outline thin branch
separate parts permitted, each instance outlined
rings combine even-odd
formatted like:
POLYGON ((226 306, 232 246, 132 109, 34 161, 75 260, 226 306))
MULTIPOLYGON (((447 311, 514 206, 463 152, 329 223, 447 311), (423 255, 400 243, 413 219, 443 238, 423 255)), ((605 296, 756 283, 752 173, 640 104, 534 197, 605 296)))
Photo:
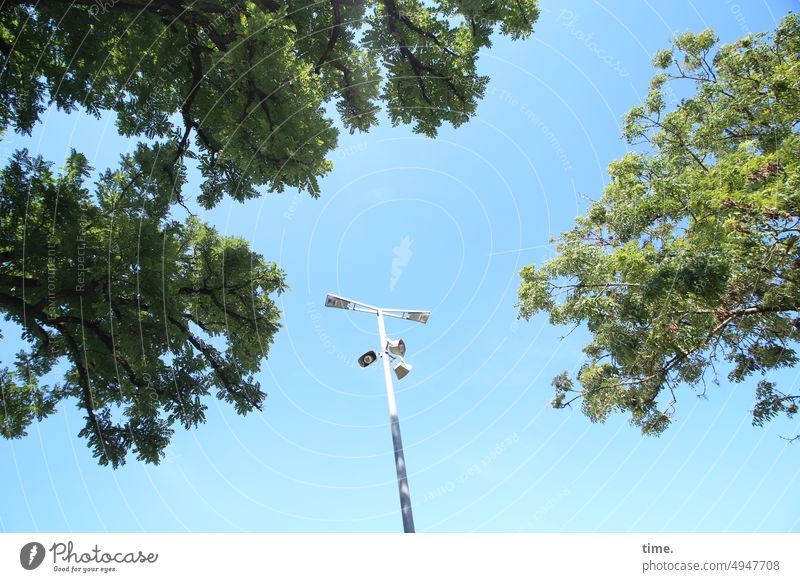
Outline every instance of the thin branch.
POLYGON ((341 11, 338 0, 331 0, 332 11, 333 13, 333 24, 331 28, 331 34, 325 50, 319 59, 313 71, 318 74, 321 68, 329 59, 333 51, 337 41, 340 35, 342 23, 342 18, 341 11))
POLYGON ((188 340, 199 352, 203 354, 221 382, 224 390, 233 396, 242 398, 257 410, 262 411, 261 406, 250 398, 243 389, 237 387, 237 383, 230 379, 225 368, 225 364, 220 360, 219 352, 213 347, 194 335, 184 323, 169 315, 169 320, 180 330, 185 334, 188 340))

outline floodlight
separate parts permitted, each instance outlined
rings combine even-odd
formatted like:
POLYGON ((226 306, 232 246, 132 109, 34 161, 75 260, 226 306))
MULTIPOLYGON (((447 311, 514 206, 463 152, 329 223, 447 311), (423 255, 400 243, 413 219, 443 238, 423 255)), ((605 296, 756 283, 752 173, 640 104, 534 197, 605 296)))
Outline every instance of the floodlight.
POLYGON ((394 371, 399 381, 406 376, 412 369, 412 365, 401 359, 395 363, 394 367, 394 371))
POLYGON ((431 312, 425 311, 418 311, 416 312, 407 312, 405 319, 415 321, 424 324, 428 321, 431 312))
POLYGON ((386 348, 391 355, 402 357, 406 354, 406 347, 403 339, 393 340, 387 338, 387 343, 386 348))
POLYGON ((330 307, 344 309, 352 309, 353 306, 351 302, 341 297, 332 294, 328 294, 326 298, 325 306, 330 307))
POLYGON ((375 351, 368 351, 358 358, 358 362, 360 366, 365 368, 371 364, 377 359, 377 355, 375 351))

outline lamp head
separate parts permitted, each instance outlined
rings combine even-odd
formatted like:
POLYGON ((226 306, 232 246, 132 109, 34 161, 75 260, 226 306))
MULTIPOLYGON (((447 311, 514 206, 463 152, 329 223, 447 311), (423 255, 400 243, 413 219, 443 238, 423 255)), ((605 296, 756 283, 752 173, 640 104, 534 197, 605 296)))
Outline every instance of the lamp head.
POLYGON ((424 324, 426 324, 428 320, 430 315, 430 311, 416 311, 412 312, 408 312, 404 314, 404 319, 406 319, 424 324))
POLYGON ((377 355, 375 351, 368 351, 358 358, 358 363, 363 369, 371 364, 377 359, 377 355))
POLYGON ((394 371, 396 375, 398 380, 400 380, 406 376, 412 369, 412 365, 401 359, 395 363, 394 367, 394 371))
POLYGON ((406 345, 402 339, 395 340, 387 339, 387 343, 386 348, 390 354, 394 356, 398 356, 402 358, 406 352, 406 345))
POLYGON ((326 301, 325 306, 330 307, 342 309, 352 309, 353 305, 352 302, 346 299, 329 293, 326 297, 326 301))

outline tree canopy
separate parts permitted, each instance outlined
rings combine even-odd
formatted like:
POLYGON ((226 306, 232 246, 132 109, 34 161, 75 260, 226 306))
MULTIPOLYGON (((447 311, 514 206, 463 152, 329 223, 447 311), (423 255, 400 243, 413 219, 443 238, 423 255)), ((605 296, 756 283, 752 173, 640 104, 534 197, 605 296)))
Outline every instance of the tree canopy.
POLYGON ((280 313, 270 296, 285 289, 283 271, 236 238, 224 237, 194 217, 175 219, 174 204, 185 205, 185 190, 190 188, 200 204, 210 209, 226 195, 240 201, 289 187, 319 195, 318 179, 332 169, 326 157, 336 146, 338 133, 332 112, 348 131, 365 131, 375 125, 382 105, 393 124, 413 124, 414 131, 433 138, 443 123, 459 126, 473 116, 488 79, 477 72, 477 57, 496 31, 515 39, 528 37, 538 16, 537 1, 405 0, 304 2, 292 0, 225 1, 217 0, 67 0, 63 1, 5 0, 0 7, 0 136, 9 129, 29 135, 48 107, 97 115, 113 112, 120 134, 140 141, 134 152, 89 185, 92 170, 84 156, 74 150, 58 173, 43 159, 19 150, 0 173, 0 313, 22 328, 24 346, 13 364, 0 367, 0 434, 8 438, 22 437, 32 422, 50 415, 65 398, 75 399, 86 417, 82 435, 101 464, 118 467, 132 450, 141 461, 158 463, 178 422, 187 429, 204 421, 204 397, 212 392, 243 414, 260 407, 266 395, 255 377, 279 327, 280 313), (201 183, 188 185, 189 163, 199 168, 201 183), (66 365, 63 381, 49 381, 66 365))
POLYGON ((565 372, 554 379, 554 407, 561 408, 580 398, 583 411, 592 421, 604 421, 613 411, 628 412, 632 423, 648 434, 659 434, 671 423, 681 385, 706 393, 706 381, 716 382, 721 365, 735 383, 757 376, 752 422, 759 426, 780 414, 795 415, 800 395, 782 392, 769 375, 774 369, 796 365, 800 330, 800 17, 789 13, 772 34, 751 35, 710 54, 717 40, 711 30, 678 36, 671 47, 654 57, 655 73, 645 102, 633 108, 624 118, 624 137, 638 148, 609 165, 610 184, 571 230, 558 236, 555 257, 540 265, 522 269, 518 308, 521 317, 528 319, 543 310, 553 324, 585 325, 592 337, 584 349, 586 360, 574 378, 565 372), (695 90, 672 109, 668 107, 669 97, 683 90, 676 83, 691 83, 695 90))
POLYGON ((143 148, 122 160, 119 170, 102 173, 92 196, 84 185, 91 169, 85 157, 73 151, 61 172, 55 174, 44 160, 19 151, 0 173, 0 308, 8 319, 22 326, 28 347, 18 353, 14 367, 0 369, 0 434, 8 438, 23 436, 29 424, 52 413, 60 399, 74 396, 85 414, 84 436, 101 464, 120 465, 132 447, 140 460, 158 463, 177 422, 187 428, 204 421, 203 397, 212 391, 243 414, 259 407, 266 396, 253 376, 266 354, 279 325, 279 311, 268 294, 285 290, 283 271, 250 250, 246 241, 222 236, 193 217, 181 222, 164 217, 172 190, 140 176, 139 167, 150 152, 143 148), (39 381, 62 359, 69 363, 63 381, 49 387, 39 381))
POLYGON ((433 137, 444 121, 458 127, 472 116, 488 82, 475 68, 480 48, 489 47, 493 30, 517 39, 528 36, 538 16, 537 0, 482 1, 472 0, 441 0, 424 4, 418 0, 332 0, 328 2, 261 0, 252 2, 212 0, 67 0, 59 2, 8 0, 0 8, 0 47, 5 61, 0 88, 0 127, 12 126, 16 131, 29 132, 49 103, 67 111, 80 108, 92 114, 115 111, 121 135, 142 136, 170 144, 159 163, 159 171, 175 172, 174 166, 188 156, 196 158, 204 178, 198 200, 209 208, 227 194, 240 201, 256 196, 259 185, 278 192, 288 185, 319 195, 318 179, 333 167, 325 156, 336 147, 338 131, 323 105, 333 101, 344 128, 365 131, 377 123, 379 107, 383 104, 393 124, 412 123, 416 132, 433 137))

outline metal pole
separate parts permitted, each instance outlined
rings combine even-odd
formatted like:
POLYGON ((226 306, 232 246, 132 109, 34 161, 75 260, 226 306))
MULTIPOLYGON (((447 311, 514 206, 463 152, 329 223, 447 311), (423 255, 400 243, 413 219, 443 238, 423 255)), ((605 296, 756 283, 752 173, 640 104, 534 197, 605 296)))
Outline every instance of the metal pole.
POLYGON ((407 476, 398 416, 391 375, 384 320, 382 310, 378 309, 377 314, 383 364, 394 451, 403 523, 404 533, 415 533, 410 495, 407 476))

